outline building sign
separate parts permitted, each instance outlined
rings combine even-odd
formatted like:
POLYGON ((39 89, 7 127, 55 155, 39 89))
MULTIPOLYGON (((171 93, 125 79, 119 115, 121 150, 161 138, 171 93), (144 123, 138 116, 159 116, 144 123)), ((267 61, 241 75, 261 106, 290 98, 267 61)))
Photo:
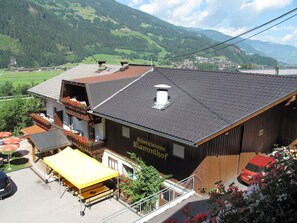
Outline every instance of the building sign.
POLYGON ((146 152, 158 157, 159 158, 164 159, 166 160, 169 154, 167 153, 165 148, 159 145, 153 143, 149 141, 143 139, 139 137, 137 137, 136 141, 133 141, 133 147, 136 149, 138 149, 146 152))

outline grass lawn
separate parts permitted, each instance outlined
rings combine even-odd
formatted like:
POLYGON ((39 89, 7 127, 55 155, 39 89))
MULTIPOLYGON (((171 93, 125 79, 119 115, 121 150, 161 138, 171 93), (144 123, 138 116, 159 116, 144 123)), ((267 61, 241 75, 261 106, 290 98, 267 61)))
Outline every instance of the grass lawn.
POLYGON ((0 101, 0 109, 3 105, 4 107, 4 104, 10 102, 8 101, 0 101))
POLYGON ((40 83, 46 80, 64 72, 63 70, 42 71, 24 72, 14 72, 8 71, 4 69, 0 69, 0 84, 2 84, 6 82, 7 81, 12 82, 14 87, 19 86, 17 85, 27 84, 31 85, 32 82, 36 83, 34 84, 40 83))
POLYGON ((0 157, 4 158, 4 165, 0 167, 0 169, 4 171, 5 172, 10 172, 25 168, 31 166, 31 165, 28 158, 24 157, 23 156, 20 152, 16 151, 18 152, 13 152, 11 156, 10 165, 11 170, 7 169, 9 168, 9 164, 6 159, 8 155, 8 153, 0 153, 0 157))

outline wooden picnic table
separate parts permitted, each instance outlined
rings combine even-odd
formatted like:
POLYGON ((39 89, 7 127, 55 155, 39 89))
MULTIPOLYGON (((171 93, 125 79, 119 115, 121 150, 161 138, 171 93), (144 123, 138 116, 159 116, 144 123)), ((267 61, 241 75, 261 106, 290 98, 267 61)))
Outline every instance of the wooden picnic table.
POLYGON ((93 188, 89 189, 91 190, 86 190, 80 194, 78 194, 78 197, 83 201, 87 204, 85 205, 89 205, 93 202, 96 202, 106 197, 110 197, 113 193, 113 189, 111 189, 108 187, 104 185, 101 185, 101 186, 93 188))

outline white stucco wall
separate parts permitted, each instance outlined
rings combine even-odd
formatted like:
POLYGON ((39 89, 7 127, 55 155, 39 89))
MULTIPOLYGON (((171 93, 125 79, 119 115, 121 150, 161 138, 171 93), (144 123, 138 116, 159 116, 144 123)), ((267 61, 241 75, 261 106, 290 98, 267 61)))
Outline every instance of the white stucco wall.
POLYGON ((79 120, 75 117, 71 118, 73 119, 73 129, 82 132, 83 136, 87 138, 88 138, 88 127, 87 122, 83 120, 79 120))
MULTIPOLYGON (((54 101, 48 100, 46 102, 46 106, 47 114, 52 120, 54 119, 53 114, 53 108, 56 107, 58 112, 59 111, 63 110, 63 128, 70 131, 70 127, 69 118, 66 112, 65 106, 64 105, 54 101)), ((77 130, 81 132, 82 132, 83 136, 88 138, 88 126, 87 122, 83 120, 79 120, 75 117, 73 115, 72 120, 72 124, 73 130, 77 130)), ((98 124, 94 125, 95 131, 95 140, 104 140, 105 138, 105 119, 102 119, 102 122, 98 124)))
POLYGON ((65 109, 64 111, 64 105, 61 104, 57 102, 49 100, 46 100, 46 111, 48 116, 52 119, 54 118, 53 115, 54 115, 53 112, 53 108, 56 107, 57 109, 57 111, 59 111, 63 110, 63 115, 65 112, 64 113, 65 109))
POLYGON ((107 166, 108 166, 108 159, 109 157, 117 161, 118 168, 117 170, 121 176, 123 173, 124 175, 123 170, 123 164, 133 169, 133 168, 130 164, 125 158, 125 157, 120 156, 116 154, 111 151, 106 149, 106 151, 105 149, 103 155, 102 159, 102 163, 107 166))

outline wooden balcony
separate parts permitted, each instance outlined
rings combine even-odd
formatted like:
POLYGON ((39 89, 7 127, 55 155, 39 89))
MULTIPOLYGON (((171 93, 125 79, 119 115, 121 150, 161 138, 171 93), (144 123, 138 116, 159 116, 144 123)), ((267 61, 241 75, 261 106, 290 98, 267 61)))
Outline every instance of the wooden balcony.
POLYGON ((83 109, 67 105, 65 105, 66 111, 67 114, 78 118, 80 119, 88 122, 92 120, 92 115, 87 113, 87 111, 90 109, 83 109))
POLYGON ((85 102, 81 102, 70 98, 71 97, 65 97, 60 100, 65 106, 67 114, 78 118, 84 120, 88 122, 92 120, 92 118, 90 114, 88 113, 89 107, 90 106, 87 106, 85 102))
POLYGON ((46 130, 49 130, 50 129, 52 125, 51 121, 47 118, 43 116, 42 115, 37 113, 34 113, 30 115, 36 124, 46 130))
POLYGON ((106 144, 102 141, 93 142, 89 140, 88 141, 85 137, 77 135, 71 132, 71 133, 68 131, 66 131, 67 138, 72 142, 72 144, 79 148, 81 151, 86 153, 92 156, 92 157, 96 156, 95 157, 102 153, 104 151, 102 151, 105 145, 106 144))

